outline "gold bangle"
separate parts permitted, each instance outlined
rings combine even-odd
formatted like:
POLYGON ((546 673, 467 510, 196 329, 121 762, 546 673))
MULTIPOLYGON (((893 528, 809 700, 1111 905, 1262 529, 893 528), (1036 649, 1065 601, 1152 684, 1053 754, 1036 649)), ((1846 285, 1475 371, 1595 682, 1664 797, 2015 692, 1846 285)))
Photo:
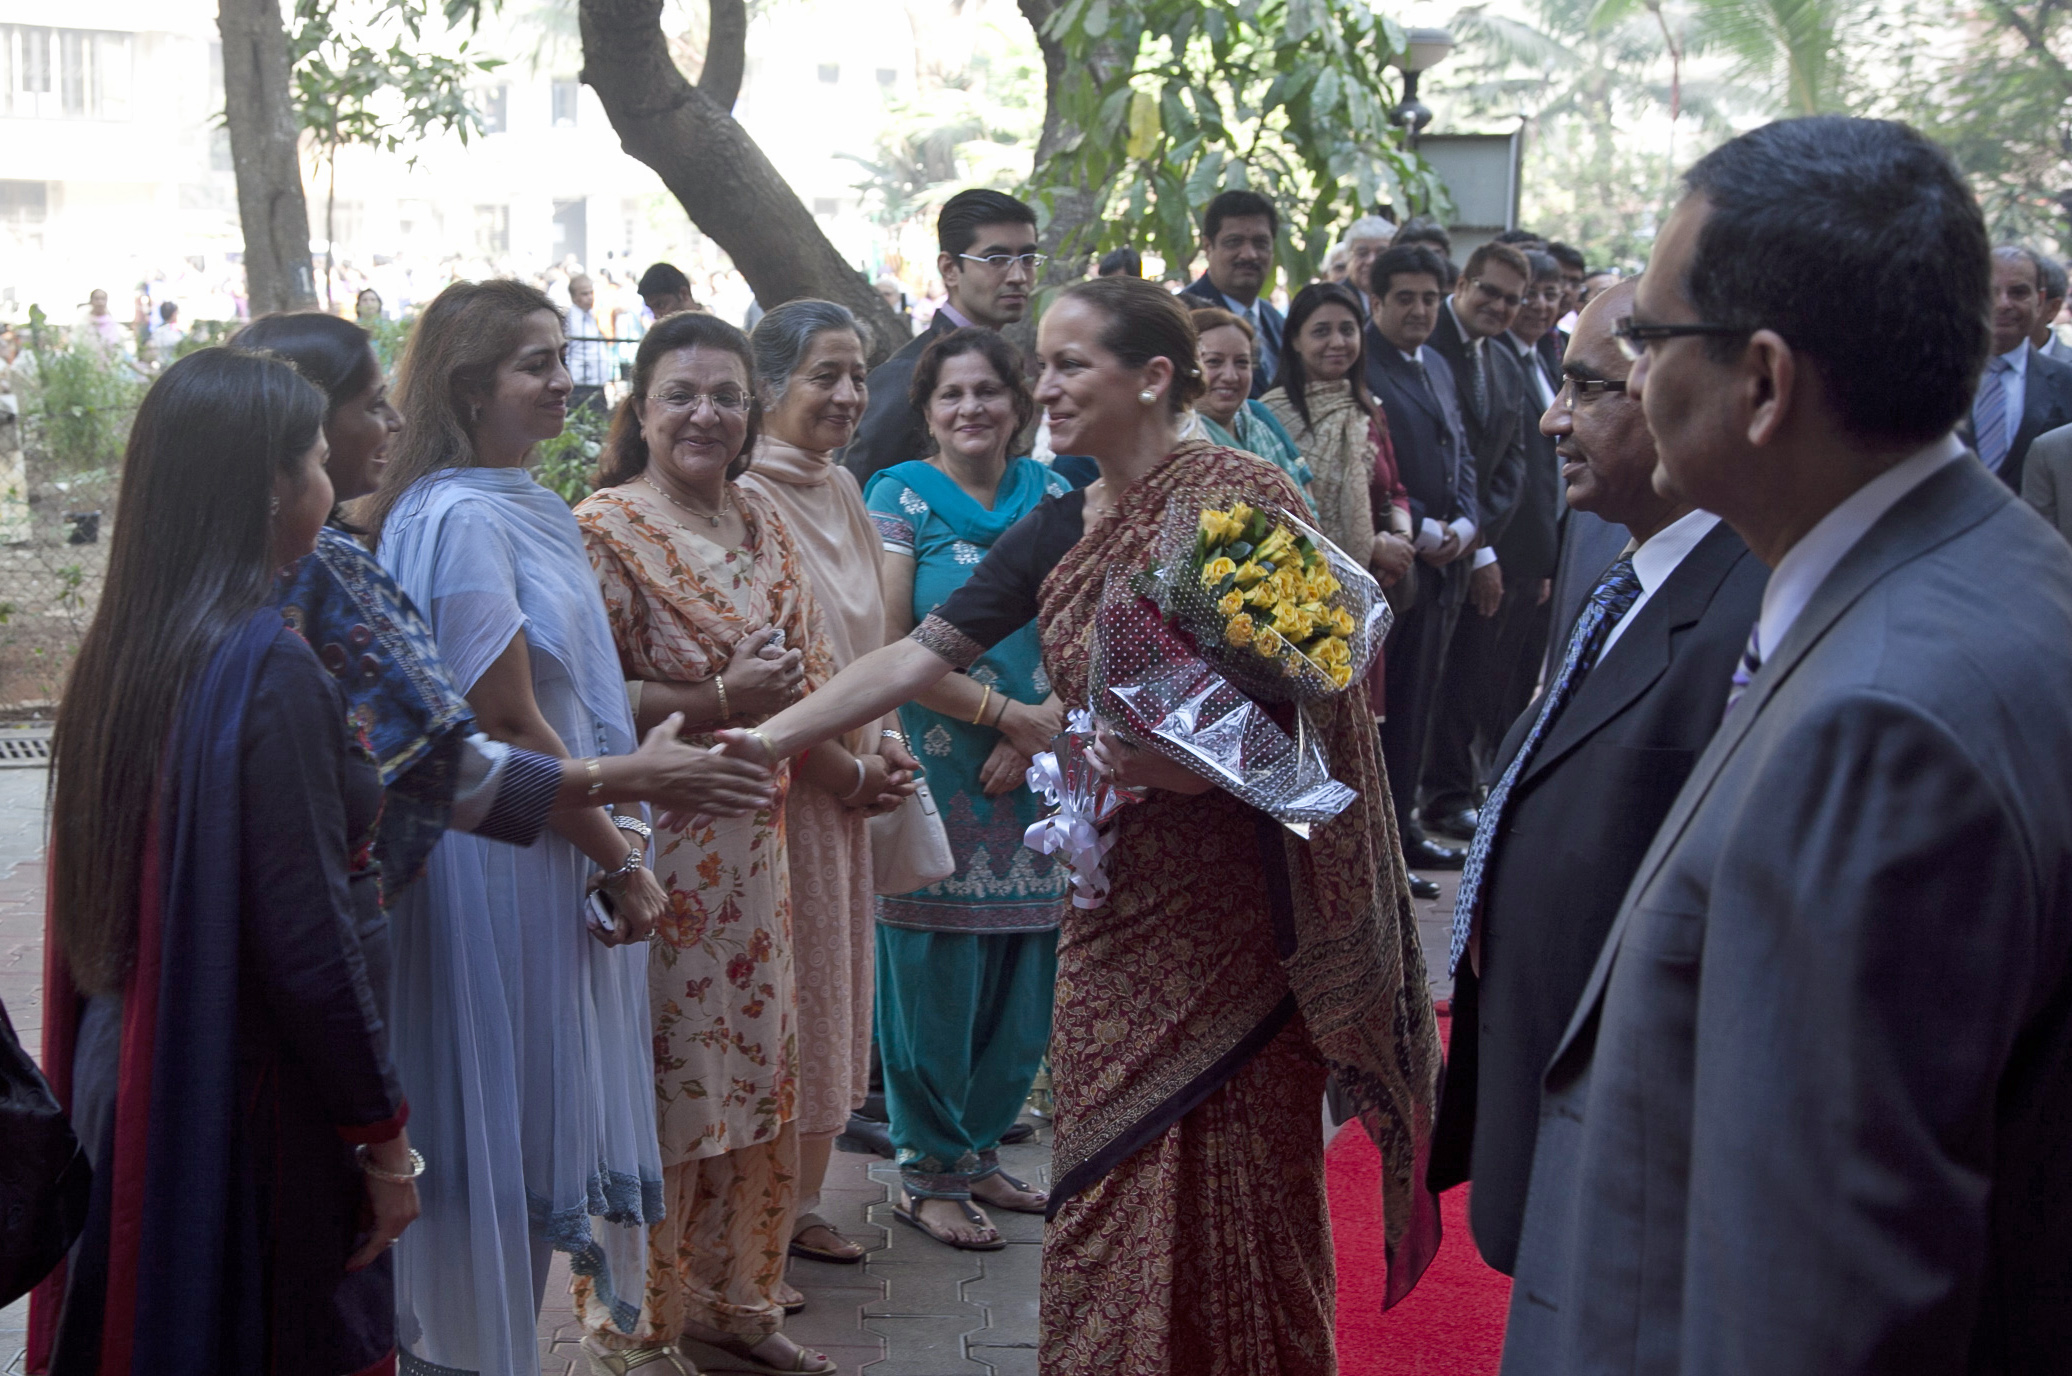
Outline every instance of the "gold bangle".
POLYGON ((733 715, 729 706, 728 695, 722 672, 713 675, 713 681, 717 690, 719 710, 719 719, 723 722, 731 719, 733 715))
POLYGON ((984 694, 972 720, 970 724, 977 725, 982 724, 985 713, 993 693, 991 685, 984 685, 984 694))
POLYGON ((589 781, 586 791, 586 798, 593 801, 599 796, 604 785, 600 759, 593 757, 584 762, 589 781))
POLYGON ((746 732, 749 736, 757 741, 765 749, 769 764, 773 766, 777 763, 780 757, 765 732, 759 728, 751 728, 746 732))

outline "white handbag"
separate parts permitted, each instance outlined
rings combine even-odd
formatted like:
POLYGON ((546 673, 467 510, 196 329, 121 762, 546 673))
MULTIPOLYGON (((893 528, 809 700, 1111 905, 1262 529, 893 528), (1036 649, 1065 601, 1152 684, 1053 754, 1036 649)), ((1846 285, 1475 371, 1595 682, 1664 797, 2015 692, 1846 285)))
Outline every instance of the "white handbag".
POLYGON ((875 892, 882 895, 907 894, 955 874, 957 866, 949 844, 945 828, 925 778, 919 778, 916 790, 897 809, 869 820, 875 892))

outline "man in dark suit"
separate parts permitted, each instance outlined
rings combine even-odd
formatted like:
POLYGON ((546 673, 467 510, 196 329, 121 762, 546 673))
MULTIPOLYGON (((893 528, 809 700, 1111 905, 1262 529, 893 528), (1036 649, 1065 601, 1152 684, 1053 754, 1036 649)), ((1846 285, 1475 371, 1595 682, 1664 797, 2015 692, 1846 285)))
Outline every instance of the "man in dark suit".
POLYGON ((1958 433, 1990 471, 1996 472, 2013 491, 2022 492, 2024 464, 2030 445, 2037 436, 2072 422, 2072 366, 2044 354, 2032 344, 2045 296, 2041 256, 2023 246, 2002 246, 1993 251, 1992 354, 1958 433))
POLYGON ((1229 189, 1213 198, 1203 212, 1201 247, 1208 264, 1203 276, 1178 293, 1190 303, 1225 309, 1247 320, 1253 328, 1256 342, 1252 397, 1260 397, 1272 387, 1278 367, 1285 322, 1280 312, 1262 294, 1273 266, 1280 216, 1272 201, 1256 192, 1229 189))
POLYGON ((1722 517, 1773 570, 1723 721, 1643 857, 1547 1071, 1502 1367, 1507 1376, 1606 1372, 1853 1376, 1911 1373, 2061 1373, 2072 1346, 2072 1189, 2072 738, 2072 551, 1952 436, 1989 352, 1990 248, 1978 204, 1947 155, 1905 125, 1819 116, 1776 122, 1721 145, 1693 166, 1640 284, 1622 340, 1641 354, 1629 377, 1659 449, 1658 485, 1722 517))
POLYGON ((1451 366, 1477 472, 1480 537, 1468 577, 1467 605, 1450 648, 1425 778, 1422 818, 1427 828, 1472 836, 1478 781, 1475 741, 1502 672, 1497 660, 1509 570, 1502 565, 1500 549, 1517 517, 1526 485, 1528 439, 1543 407, 1527 404, 1528 379, 1516 351, 1501 342, 1521 311, 1533 269, 1518 248, 1492 242, 1476 248, 1441 311, 1430 344, 1451 366))
POLYGON ((1459 867, 1465 852, 1429 841, 1412 812, 1431 729, 1432 709, 1465 590, 1465 555, 1476 545, 1478 516, 1475 466, 1467 447, 1454 380, 1445 362, 1427 343, 1443 301, 1444 260, 1424 245, 1400 245, 1383 252, 1373 264, 1368 285, 1373 314, 1365 330, 1366 382, 1385 414, 1401 480, 1409 495, 1418 556, 1415 600, 1399 613, 1385 649, 1386 714, 1379 735, 1406 858, 1412 869, 1459 867))
POLYGON ((939 271, 947 295, 926 329, 876 367, 868 376, 869 403, 842 461, 862 484, 884 467, 925 456, 931 451, 925 424, 910 402, 908 390, 917 361, 932 341, 957 329, 973 326, 999 330, 1021 319, 1027 311, 1043 256, 1037 253, 1036 213, 1023 202, 997 191, 977 189, 960 192, 945 203, 938 217, 939 271))
MULTIPOLYGON (((1540 1107, 1539 1078, 1576 1004, 1629 881, 1684 779, 1718 726, 1735 668, 1769 573, 1719 517, 1654 490, 1656 455, 1637 402, 1620 392, 1629 367, 1610 333, 1613 322, 1631 309, 1632 285, 1624 282, 1584 310, 1565 360, 1563 386, 1539 426, 1556 444, 1571 506, 1626 531, 1633 579, 1630 605, 1581 629, 1603 642, 1581 652, 1565 686, 1558 663, 1545 696, 1516 720, 1496 753, 1493 786, 1454 912, 1458 946, 1469 955, 1454 964, 1453 1029, 1428 1179, 1436 1190, 1474 1179, 1469 1216, 1478 1248, 1492 1267, 1509 1274, 1515 1262, 1540 1107)), ((1589 578, 1600 596, 1617 553, 1589 578)))

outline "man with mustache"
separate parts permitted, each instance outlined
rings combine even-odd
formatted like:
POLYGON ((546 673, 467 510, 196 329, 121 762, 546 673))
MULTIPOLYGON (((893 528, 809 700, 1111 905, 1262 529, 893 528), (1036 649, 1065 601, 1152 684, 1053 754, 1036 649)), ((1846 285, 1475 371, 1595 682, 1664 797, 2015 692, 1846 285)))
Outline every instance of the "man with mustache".
POLYGON ((1191 308, 1197 304, 1229 310, 1252 324, 1257 342, 1252 397, 1260 397, 1275 384, 1284 327, 1284 317, 1263 294, 1272 271, 1280 216, 1271 200, 1253 191, 1229 190, 1215 196, 1204 210, 1202 248, 1208 264, 1204 275, 1179 293, 1191 308))
POLYGON ((1515 1262, 1540 1110, 1540 1077, 1575 1007, 1629 881, 1684 780, 1721 721, 1735 665, 1759 608, 1769 572, 1717 516, 1655 490, 1656 451, 1639 404, 1623 391, 1629 366, 1610 331, 1631 310, 1634 282, 1615 283, 1584 308, 1565 354, 1561 386, 1538 426, 1555 443, 1569 506, 1626 528, 1626 552, 1601 574, 1542 694, 1511 727, 1496 755, 1496 778, 1470 852, 1454 917, 1454 1021, 1429 1180, 1439 1190, 1472 1178, 1470 1225, 1485 1260, 1508 1274, 1515 1262))

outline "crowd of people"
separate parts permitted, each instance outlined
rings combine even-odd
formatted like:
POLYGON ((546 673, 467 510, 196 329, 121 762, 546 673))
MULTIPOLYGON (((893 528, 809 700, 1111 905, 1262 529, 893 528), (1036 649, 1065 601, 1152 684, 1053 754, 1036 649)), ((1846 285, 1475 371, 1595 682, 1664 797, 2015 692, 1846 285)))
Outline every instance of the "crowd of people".
POLYGON ((2065 271, 2027 247, 1991 248, 1977 203, 1942 153, 1903 125, 1819 117, 1763 126, 1700 160, 1639 279, 1598 271, 1564 244, 1513 231, 1464 254, 1430 221, 1356 220, 1320 278, 1273 302, 1277 207, 1240 189, 1202 208, 1203 276, 1174 294, 1115 254, 1050 300, 1028 360, 1002 334, 1031 312, 1045 260, 1032 207, 990 189, 952 197, 937 222, 945 300, 923 332, 872 368, 869 332, 840 304, 793 299, 737 330, 659 263, 590 496, 570 511, 525 465, 606 382, 593 284, 454 283, 425 306, 392 380, 359 324, 322 312, 267 317, 162 369, 131 433, 105 589, 60 714, 54 750, 46 1071, 94 1168, 84 1224, 34 1304, 29 1369, 530 1374, 552 1254, 564 1253, 595 1371, 831 1373, 787 1334, 787 1258, 862 1259, 817 1207, 831 1148, 881 1073, 902 1223, 952 1249, 1003 1247, 991 1210, 1045 1214, 1039 1367, 1050 1376, 1333 1373, 1335 1288, 1319 1106, 1373 1136, 1389 1301, 1410 1292, 1439 1244, 1436 1192, 1471 1179, 1474 1243, 1514 1284, 1504 1372, 2052 1372, 2071 1340, 2072 1195, 2057 1182, 2072 1133, 2072 549, 2072 363, 2053 333, 2065 271), (1168 523, 1242 503, 1310 524, 1380 591, 1393 622, 1370 672, 1302 716, 1351 801, 1301 834, 1126 729, 1095 695, 1105 587, 1155 557, 1168 523), (1104 828, 1105 897, 1072 899, 1065 864, 1023 842, 1045 811, 1030 772, 1087 704, 1092 767, 1133 798, 1104 828), (1050 1188, 1010 1176, 998 1155, 1044 1065, 1056 1099, 1050 1188), (1457 867, 1445 1051, 1411 899, 1457 867))

